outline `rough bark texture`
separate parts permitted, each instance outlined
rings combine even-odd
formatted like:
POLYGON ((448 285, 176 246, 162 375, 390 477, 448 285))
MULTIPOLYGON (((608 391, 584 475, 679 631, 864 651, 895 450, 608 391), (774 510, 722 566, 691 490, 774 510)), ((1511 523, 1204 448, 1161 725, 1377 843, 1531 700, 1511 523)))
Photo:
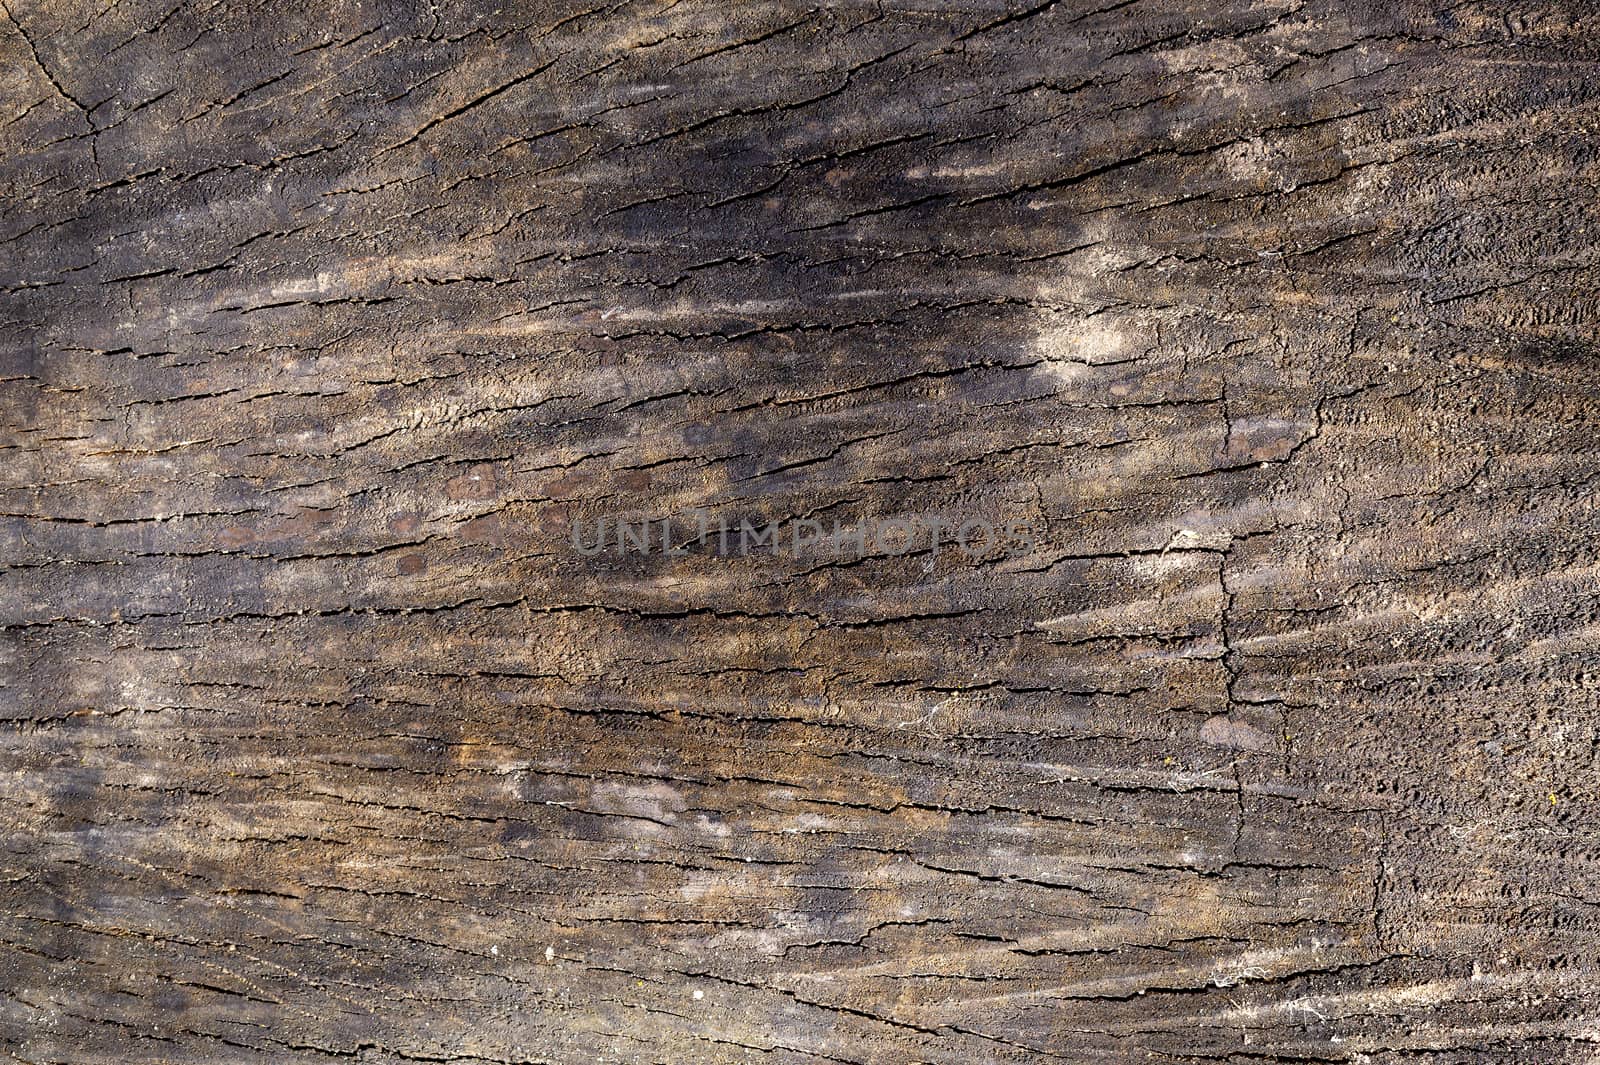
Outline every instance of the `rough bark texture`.
POLYGON ((0 1047, 18 1063, 374 1063, 1593 1062, 1600 1051, 1597 810, 1595 238, 1600 20, 1589 2, 935 0, 294 5, 202 0, 5 0, 0 27, 0 528, 4 646, 0 787, 0 1047), (698 507, 735 522, 946 514, 1033 521, 1041 534, 1026 554, 582 556, 566 540, 573 519, 663 517, 698 507))

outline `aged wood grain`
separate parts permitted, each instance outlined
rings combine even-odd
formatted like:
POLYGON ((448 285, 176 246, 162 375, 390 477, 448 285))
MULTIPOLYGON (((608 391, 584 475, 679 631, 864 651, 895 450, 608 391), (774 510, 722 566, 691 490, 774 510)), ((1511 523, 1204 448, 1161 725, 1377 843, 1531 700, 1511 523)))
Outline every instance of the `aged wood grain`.
POLYGON ((1600 1058, 1597 801, 1596 362, 1600 12, 1582 0, 1440 3, 1313 0, 901 0, 458 4, 5 0, 0 25, 0 281, 4 679, 0 769, 0 1048, 17 1063, 370 1063, 1594 1062, 1600 1058), (698 509, 736 523, 955 514, 1035 523, 1030 553, 581 555, 566 538, 573 520, 665 518, 698 509))

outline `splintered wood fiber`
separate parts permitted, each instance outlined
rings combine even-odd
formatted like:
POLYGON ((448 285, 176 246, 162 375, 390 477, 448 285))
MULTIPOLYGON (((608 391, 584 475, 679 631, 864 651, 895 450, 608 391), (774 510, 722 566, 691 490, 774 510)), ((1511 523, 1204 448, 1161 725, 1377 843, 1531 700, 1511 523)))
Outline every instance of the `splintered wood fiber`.
POLYGON ((1584 1065, 1600 1064, 1600 346, 1600 6, 1584 0, 333 0, 0 0, 0 1061, 28 1065, 1584 1065))

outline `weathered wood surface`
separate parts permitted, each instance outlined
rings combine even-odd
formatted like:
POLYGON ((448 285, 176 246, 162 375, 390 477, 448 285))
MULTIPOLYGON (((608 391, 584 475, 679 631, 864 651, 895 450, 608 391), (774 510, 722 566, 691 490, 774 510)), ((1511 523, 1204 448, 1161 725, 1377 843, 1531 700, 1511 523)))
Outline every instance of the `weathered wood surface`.
POLYGON ((931 0, 337 5, 6 0, 0 31, 0 299, 5 660, 0 758, 0 1046, 17 1062, 768 1062, 1592 1062, 1600 1052, 1597 803, 1595 269, 1600 17, 1581 0, 1469 3, 931 0), (573 518, 666 516, 697 507, 736 520, 959 514, 1036 521, 1042 535, 1026 557, 583 557, 565 539, 573 518))

